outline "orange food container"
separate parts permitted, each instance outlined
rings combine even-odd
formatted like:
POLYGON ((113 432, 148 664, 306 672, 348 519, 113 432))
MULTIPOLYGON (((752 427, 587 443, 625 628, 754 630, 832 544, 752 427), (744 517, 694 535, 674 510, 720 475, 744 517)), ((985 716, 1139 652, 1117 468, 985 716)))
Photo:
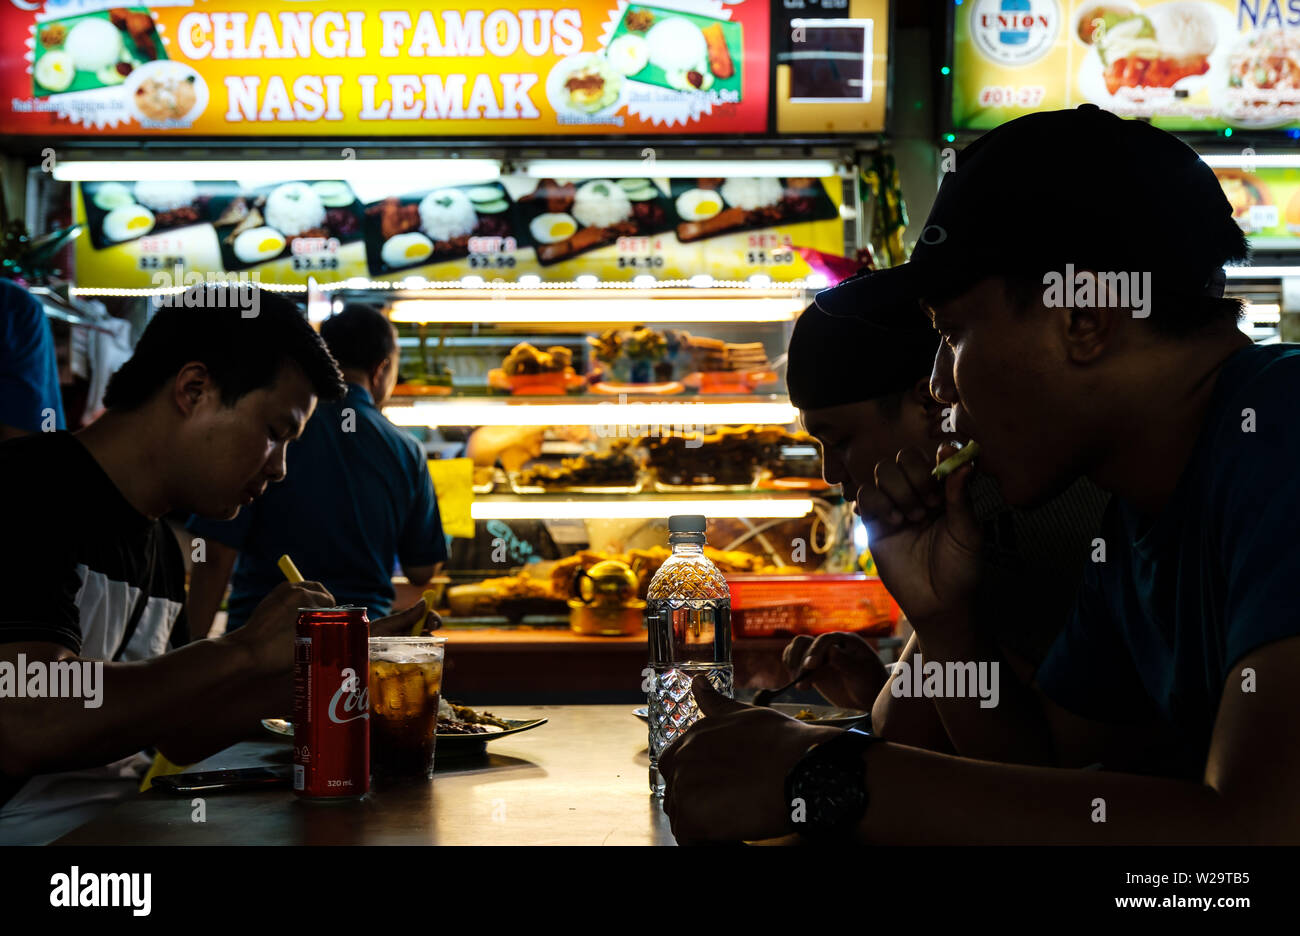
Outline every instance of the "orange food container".
POLYGON ((847 631, 880 636, 892 633, 902 611, 877 576, 861 574, 808 574, 804 575, 728 575, 734 630, 737 636, 770 636, 799 633, 813 635, 835 631, 847 631))

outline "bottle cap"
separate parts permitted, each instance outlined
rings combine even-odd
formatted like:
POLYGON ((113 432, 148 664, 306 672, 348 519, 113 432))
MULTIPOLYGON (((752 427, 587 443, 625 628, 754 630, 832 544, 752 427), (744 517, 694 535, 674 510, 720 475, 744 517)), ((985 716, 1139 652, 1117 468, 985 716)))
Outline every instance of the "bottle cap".
POLYGON ((668 527, 670 533, 704 533, 706 529, 706 517, 702 515, 674 515, 669 518, 668 527))

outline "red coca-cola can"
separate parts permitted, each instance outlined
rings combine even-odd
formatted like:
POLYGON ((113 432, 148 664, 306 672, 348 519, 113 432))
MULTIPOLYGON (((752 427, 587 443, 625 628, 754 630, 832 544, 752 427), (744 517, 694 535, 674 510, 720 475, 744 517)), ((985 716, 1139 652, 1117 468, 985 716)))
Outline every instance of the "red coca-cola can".
POLYGON ((369 791, 369 745, 368 648, 369 626, 365 608, 302 609, 297 620, 295 643, 294 732, 293 788, 298 796, 311 799, 336 799, 358 797, 369 791))

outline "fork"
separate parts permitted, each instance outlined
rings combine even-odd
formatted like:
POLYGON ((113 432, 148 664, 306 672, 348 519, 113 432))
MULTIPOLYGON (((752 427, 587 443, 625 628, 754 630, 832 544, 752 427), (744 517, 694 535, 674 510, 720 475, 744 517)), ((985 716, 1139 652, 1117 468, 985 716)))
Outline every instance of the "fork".
POLYGON ((761 689, 755 695, 751 705, 758 707, 768 707, 774 699, 807 678, 817 667, 813 667, 799 672, 794 679, 784 686, 777 689, 761 689))

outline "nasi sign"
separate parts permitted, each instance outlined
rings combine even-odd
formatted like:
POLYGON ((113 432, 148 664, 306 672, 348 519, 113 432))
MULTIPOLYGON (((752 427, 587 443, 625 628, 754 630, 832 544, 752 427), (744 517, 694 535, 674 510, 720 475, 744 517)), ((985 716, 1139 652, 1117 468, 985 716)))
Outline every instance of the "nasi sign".
POLYGON ((619 5, 618 0, 574 0, 544 8, 534 0, 500 0, 485 10, 468 3, 438 4, 435 9, 405 10, 364 0, 337 9, 317 9, 313 0, 198 0, 185 6, 109 7, 109 0, 50 1, 37 10, 0 6, 0 30, 26 39, 0 48, 0 112, 8 132, 56 136, 427 136, 765 133, 767 126, 770 11, 766 5, 722 6, 711 0, 672 0, 669 7, 619 5))

